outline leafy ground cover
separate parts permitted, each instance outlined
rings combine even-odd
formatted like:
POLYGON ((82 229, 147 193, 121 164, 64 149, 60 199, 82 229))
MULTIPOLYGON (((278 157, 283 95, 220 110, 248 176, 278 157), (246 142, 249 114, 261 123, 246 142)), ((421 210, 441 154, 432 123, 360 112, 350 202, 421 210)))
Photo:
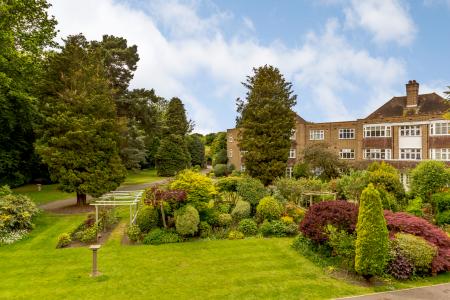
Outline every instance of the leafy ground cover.
MULTIPOLYGON (((0 268, 2 272, 2 279, 0 283, 0 299, 99 299, 103 298, 116 299, 171 299, 175 298, 210 299, 234 298, 255 299, 327 299, 339 296, 361 294, 373 292, 373 288, 363 287, 332 278, 322 269, 297 253, 290 246, 292 238, 284 238, 204 241, 154 246, 121 246, 123 226, 116 229, 99 253, 99 268, 102 273, 100 277, 90 278, 91 251, 86 248, 77 248, 55 249, 58 235, 71 230, 84 219, 86 215, 55 215, 43 214, 36 219, 36 228, 24 239, 12 245, 0 247, 0 268)), ((449 273, 440 276, 413 281, 376 288, 380 290, 396 287, 406 287, 450 281, 449 273)))
POLYGON ((129 172, 126 179, 125 180, 122 184, 123 185, 134 185, 143 184, 160 180, 165 178, 157 176, 156 170, 154 169, 143 169, 145 170, 133 171, 129 171, 129 172))

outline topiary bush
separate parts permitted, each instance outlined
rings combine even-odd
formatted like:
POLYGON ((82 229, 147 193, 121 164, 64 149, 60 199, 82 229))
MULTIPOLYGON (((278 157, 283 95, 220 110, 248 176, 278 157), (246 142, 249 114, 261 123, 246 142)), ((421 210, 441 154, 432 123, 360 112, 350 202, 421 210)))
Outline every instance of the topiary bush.
POLYGON ((356 229, 357 237, 355 247, 355 271, 366 278, 376 275, 382 275, 387 264, 389 247, 388 232, 385 219, 384 219, 380 195, 373 185, 369 184, 363 192, 361 196, 356 229))
POLYGON ((231 215, 229 214, 220 214, 218 217, 218 225, 223 227, 227 227, 231 225, 232 221, 233 220, 231 215))
POLYGON ((219 192, 236 192, 238 183, 241 179, 241 177, 234 176, 230 176, 230 177, 221 178, 216 182, 216 186, 219 192))
POLYGON ((329 224, 334 226, 339 230, 343 230, 348 233, 352 233, 355 231, 358 214, 358 207, 353 203, 337 200, 339 201, 325 201, 312 205, 306 213, 299 227, 304 236, 312 240, 314 243, 321 244, 325 243, 328 239, 325 229, 325 226, 329 224))
POLYGON ((69 246, 72 241, 71 236, 71 235, 67 233, 62 233, 58 238, 58 240, 56 248, 63 248, 69 246))
POLYGON ((259 220, 261 221, 266 220, 270 221, 272 220, 276 220, 280 219, 282 212, 282 208, 278 201, 273 197, 271 196, 266 196, 260 200, 258 205, 256 209, 256 214, 259 220))
POLYGON ((139 226, 135 224, 132 225, 127 228, 127 229, 126 233, 130 241, 136 242, 140 240, 142 235, 141 231, 139 226))
POLYGON ((251 205, 256 206, 263 197, 267 195, 267 192, 263 184, 257 179, 249 177, 244 177, 238 182, 237 187, 237 193, 244 199, 242 200, 248 201, 251 205))
POLYGON ((250 236, 255 235, 258 231, 257 225, 255 221, 252 219, 244 219, 239 222, 238 228, 240 232, 244 233, 245 236, 250 236))
POLYGON ((171 243, 177 243, 181 241, 181 239, 178 235, 178 234, 172 231, 171 231, 158 228, 152 230, 144 237, 143 242, 144 244, 157 245, 171 243))
POLYGON ((222 177, 227 175, 227 173, 228 169, 226 164, 216 164, 214 167, 213 172, 214 170, 214 175, 217 177, 222 177))
POLYGON ((238 221, 249 217, 251 213, 251 206, 249 202, 245 201, 238 201, 233 209, 231 213, 233 220, 238 221))
POLYGON ((228 239, 231 240, 244 239, 244 233, 243 233, 239 231, 233 230, 231 231, 230 231, 228 235, 228 239))
POLYGON ((185 236, 190 235, 194 235, 198 230, 198 225, 200 221, 199 213, 194 207, 190 205, 186 205, 175 212, 175 221, 176 231, 181 235, 185 236))
POLYGON ((146 233, 150 231, 152 228, 157 227, 159 221, 159 217, 158 212, 156 208, 150 205, 143 205, 139 210, 136 219, 136 223, 142 233, 146 233))
POLYGON ((404 257, 413 265, 415 273, 426 274, 431 270, 431 265, 433 260, 437 253, 437 248, 420 237, 409 234, 403 233, 397 233, 392 243, 392 247, 393 247, 404 257))

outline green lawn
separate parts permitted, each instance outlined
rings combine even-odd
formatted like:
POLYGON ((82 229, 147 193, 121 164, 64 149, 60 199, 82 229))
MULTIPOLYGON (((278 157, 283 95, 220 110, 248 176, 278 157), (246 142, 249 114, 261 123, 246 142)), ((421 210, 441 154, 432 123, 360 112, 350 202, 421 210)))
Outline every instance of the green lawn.
POLYGON ((148 183, 163 179, 165 178, 157 176, 156 171, 155 169, 144 169, 146 170, 141 170, 133 172, 131 171, 129 172, 127 177, 122 185, 135 185, 148 183))
POLYGON ((75 193, 66 193, 61 191, 57 189, 58 184, 42 185, 42 190, 38 191, 36 184, 28 184, 23 186, 13 189, 14 192, 26 195, 30 197, 35 203, 39 205, 58 200, 63 200, 71 198, 76 197, 75 193))
MULTIPOLYGON (((96 278, 89 278, 91 253, 87 248, 54 249, 58 235, 75 227, 85 217, 81 215, 69 216, 60 216, 44 214, 36 219, 36 228, 27 238, 12 245, 0 247, 0 299, 226 299, 326 299, 334 297, 372 292, 373 289, 350 284, 330 277, 323 270, 304 258, 289 247, 292 239, 250 239, 234 241, 225 240, 192 242, 157 246, 120 246, 121 230, 116 230, 106 245, 99 250, 99 270, 104 274, 96 278)), ((403 287, 449 281, 450 276, 446 274, 419 282, 410 282, 400 285, 403 287)))

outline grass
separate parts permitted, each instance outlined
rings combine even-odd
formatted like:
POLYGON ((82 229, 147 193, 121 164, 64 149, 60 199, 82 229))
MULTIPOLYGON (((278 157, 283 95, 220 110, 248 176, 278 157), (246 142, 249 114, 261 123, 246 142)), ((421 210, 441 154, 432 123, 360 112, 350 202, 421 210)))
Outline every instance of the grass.
POLYGON ((163 179, 165 178, 157 176, 156 171, 155 169, 144 169, 146 170, 141 170, 133 172, 134 171, 129 172, 127 177, 123 183, 121 184, 125 186, 143 184, 152 182, 163 179))
MULTIPOLYGON (((124 246, 120 244, 122 230, 118 229, 113 232, 108 242, 99 251, 99 269, 103 274, 96 278, 90 278, 91 251, 86 248, 55 249, 56 241, 59 234, 69 231, 82 221, 83 215, 63 216, 44 214, 36 219, 36 228, 27 238, 12 245, 0 247, 0 299, 226 299, 327 299, 340 296, 373 293, 374 289, 350 284, 344 281, 332 278, 320 268, 290 248, 291 239, 287 238, 203 241, 155 246, 124 246)), ((449 273, 441 276, 394 285, 396 287, 404 287, 450 281, 449 273)))

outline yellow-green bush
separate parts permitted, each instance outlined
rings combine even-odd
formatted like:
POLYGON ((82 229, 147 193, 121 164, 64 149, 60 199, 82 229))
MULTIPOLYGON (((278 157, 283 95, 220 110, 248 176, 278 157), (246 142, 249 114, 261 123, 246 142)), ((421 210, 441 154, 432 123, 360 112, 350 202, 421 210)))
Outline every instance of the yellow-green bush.
POLYGON ((422 238, 411 234, 401 233, 397 233, 391 245, 406 258, 414 267, 414 271, 417 273, 428 273, 431 269, 431 264, 433 259, 437 253, 437 248, 422 238))
POLYGON ((282 212, 282 208, 278 201, 273 197, 271 196, 266 196, 260 200, 258 205, 256 209, 256 213, 259 220, 261 221, 266 220, 270 221, 272 220, 276 220, 280 219, 282 212))
POLYGON ((198 211, 194 207, 190 205, 186 205, 175 212, 175 221, 176 231, 181 235, 187 236, 188 235, 194 235, 198 230, 198 224, 200 223, 200 219, 198 211))

